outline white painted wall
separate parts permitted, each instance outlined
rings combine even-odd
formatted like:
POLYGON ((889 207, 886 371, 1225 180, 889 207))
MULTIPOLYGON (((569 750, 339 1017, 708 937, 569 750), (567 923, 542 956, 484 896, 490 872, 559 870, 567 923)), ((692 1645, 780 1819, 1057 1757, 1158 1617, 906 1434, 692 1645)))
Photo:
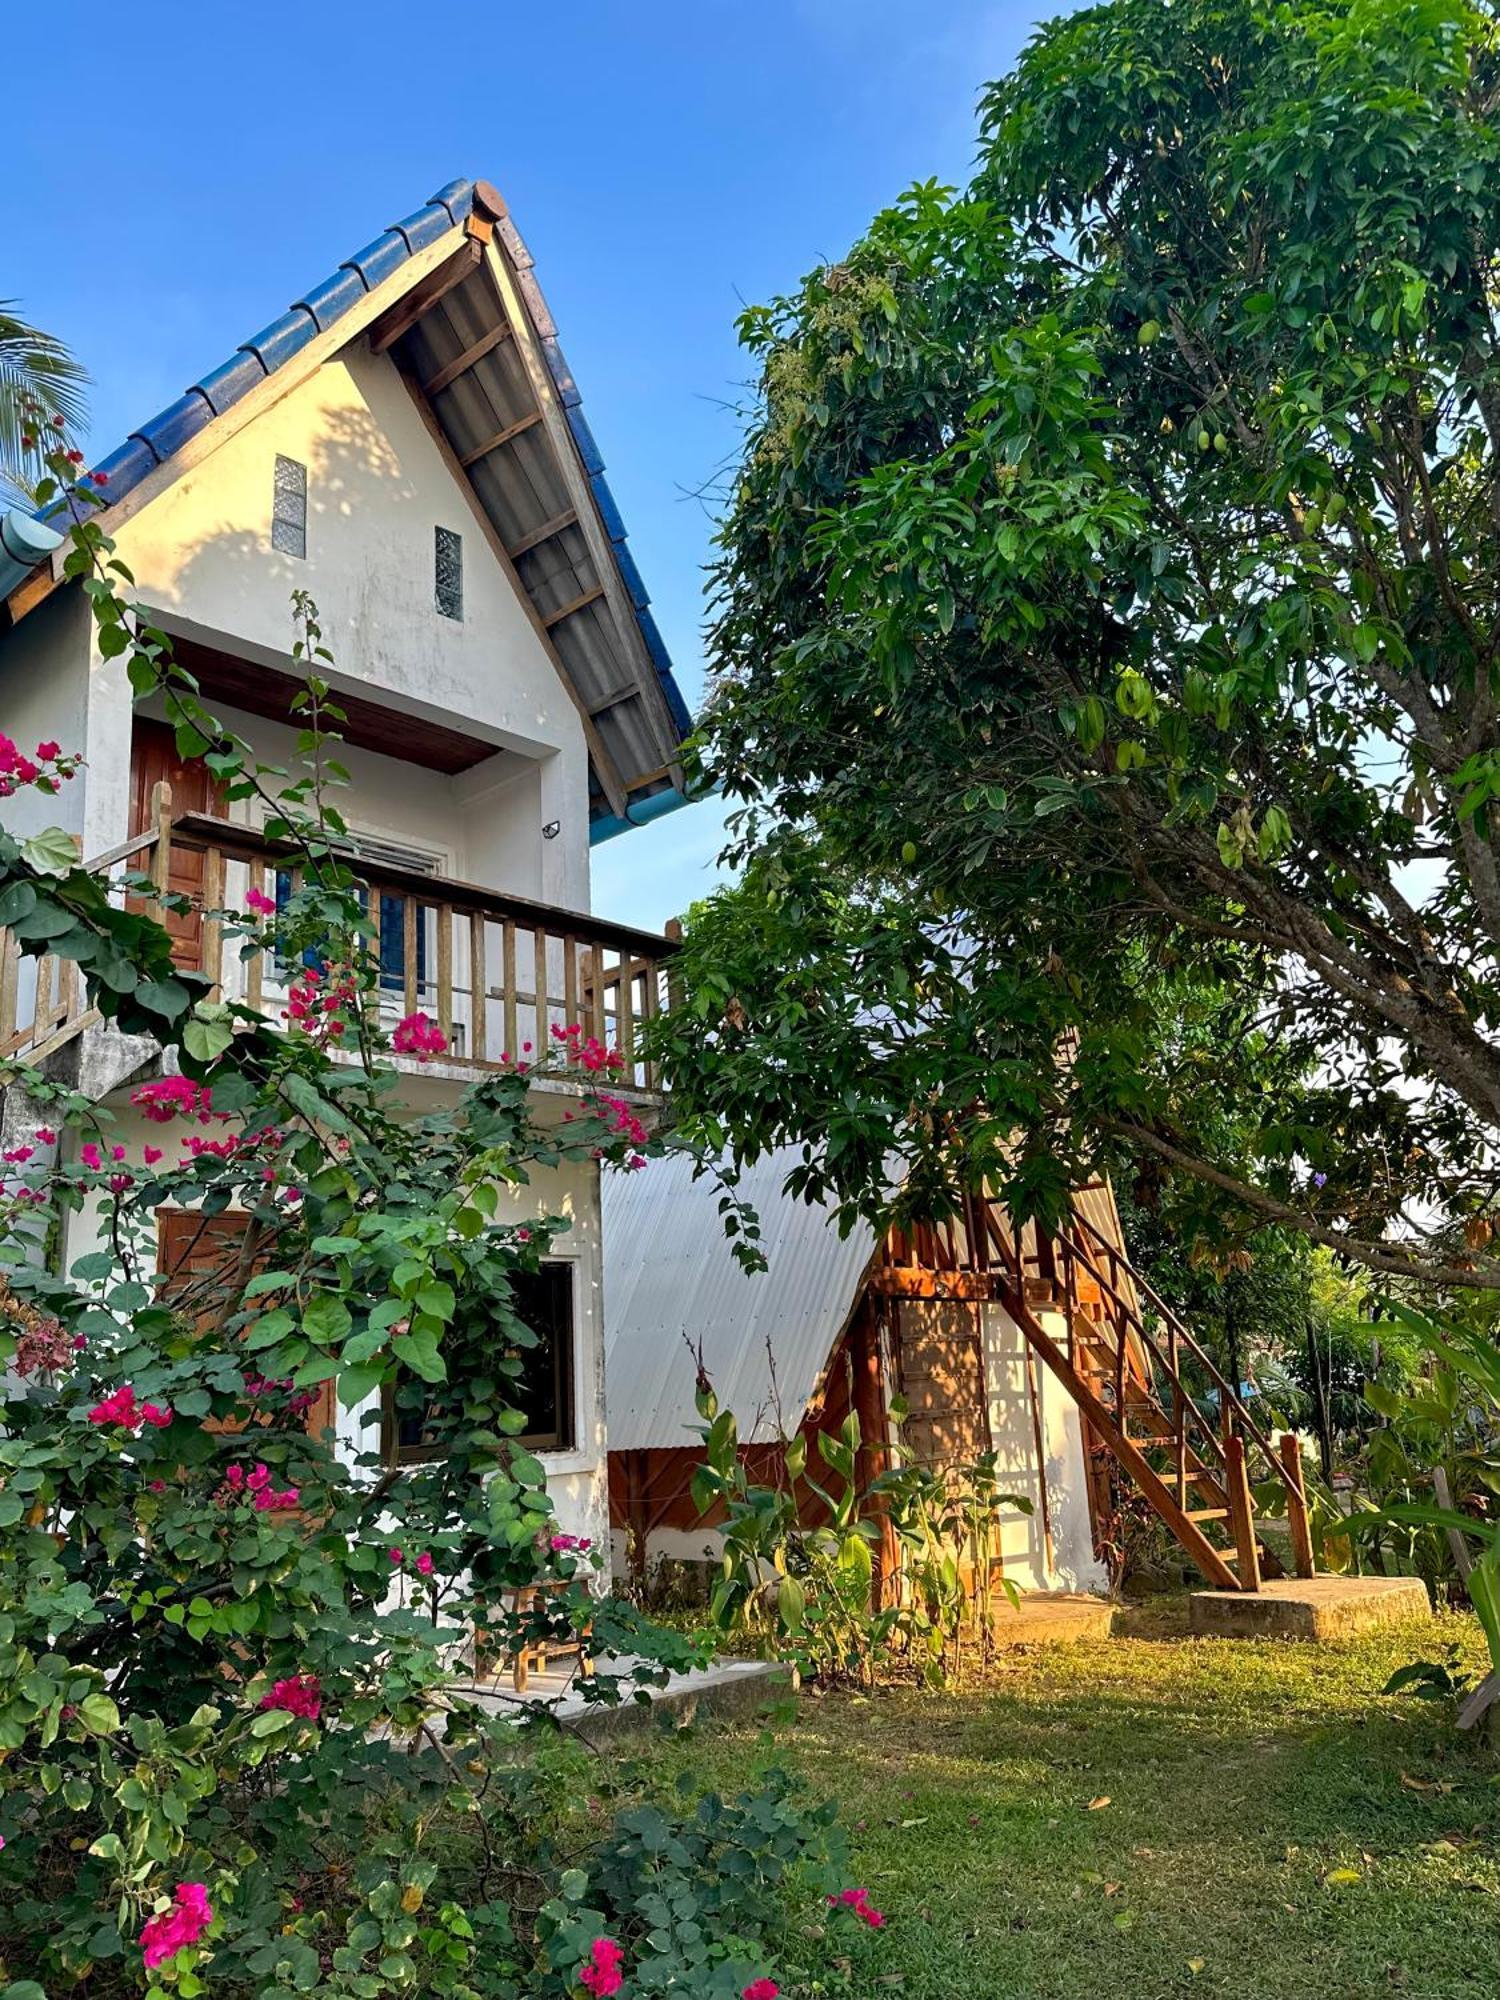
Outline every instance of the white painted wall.
MULTIPOLYGON (((55 740, 65 753, 86 754, 90 625, 88 606, 80 590, 54 592, 0 641, 0 727, 28 757, 42 741, 55 740)), ((86 771, 64 784, 54 797, 26 788, 0 802, 0 822, 7 831, 23 837, 55 825, 83 834, 86 771)))

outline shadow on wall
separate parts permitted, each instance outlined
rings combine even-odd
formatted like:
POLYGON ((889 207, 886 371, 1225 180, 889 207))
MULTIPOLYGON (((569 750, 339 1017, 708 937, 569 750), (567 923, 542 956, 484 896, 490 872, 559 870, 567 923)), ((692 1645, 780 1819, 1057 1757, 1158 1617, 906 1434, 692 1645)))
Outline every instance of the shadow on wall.
MULTIPOLYGON (((301 517, 305 555, 280 550, 273 543, 274 455, 269 447, 240 469, 236 514, 265 521, 263 527, 220 527, 183 537, 180 524, 198 480, 187 480, 175 507, 170 496, 164 522, 170 538, 153 543, 148 535, 136 566, 151 601, 211 629, 238 633, 286 652, 293 638, 291 599, 294 590, 333 583, 332 559, 358 535, 360 560, 349 566, 358 583, 337 610, 350 618, 360 638, 376 638, 380 613, 431 611, 431 583, 411 560, 406 511, 417 499, 415 484, 405 473, 383 429, 364 406, 337 404, 320 411, 317 436, 307 443, 301 517)), ((364 672, 376 663, 367 657, 350 668, 364 672)))

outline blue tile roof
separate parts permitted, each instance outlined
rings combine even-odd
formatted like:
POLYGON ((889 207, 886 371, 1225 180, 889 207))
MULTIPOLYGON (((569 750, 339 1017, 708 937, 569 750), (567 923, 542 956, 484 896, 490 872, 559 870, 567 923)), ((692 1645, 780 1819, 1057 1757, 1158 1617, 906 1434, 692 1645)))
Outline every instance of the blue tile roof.
MULTIPOLYGON (((115 503, 205 427, 273 373, 417 252, 460 223, 472 209, 475 183, 460 178, 449 183, 413 213, 392 224, 272 322, 252 336, 169 407, 133 431, 127 441, 98 464, 107 476, 106 499, 115 503)), ((533 275, 534 261, 508 214, 497 225, 517 273, 518 284, 592 488, 675 726, 685 736, 692 723, 663 643, 647 608, 650 601, 627 547, 624 524, 604 476, 604 460, 581 409, 579 391, 559 345, 553 321, 533 275)))

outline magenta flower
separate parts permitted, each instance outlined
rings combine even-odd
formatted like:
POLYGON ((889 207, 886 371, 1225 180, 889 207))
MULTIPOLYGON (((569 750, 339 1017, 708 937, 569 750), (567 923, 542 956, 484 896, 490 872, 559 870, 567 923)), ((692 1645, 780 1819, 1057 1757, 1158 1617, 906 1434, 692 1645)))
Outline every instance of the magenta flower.
POLYGON ((776 1982, 768 1977, 763 1976, 754 1980, 743 1989, 742 2000, 777 2000, 780 1990, 776 1982))
POLYGON ((277 908, 275 901, 260 890, 252 887, 247 891, 245 900, 248 908, 257 914, 266 915, 275 915, 277 908))
POLYGON ((854 1915, 873 1929, 882 1928, 885 1922, 884 1914, 870 1905, 868 1890, 862 1887, 851 1887, 827 1898, 829 1905, 847 1908, 854 1915))
POLYGON ((312 1721, 318 1720, 321 1708, 321 1692, 319 1678, 309 1672, 278 1680, 258 1704, 260 1710, 284 1710, 296 1716, 312 1721))
POLYGON ((433 1556, 428 1552, 424 1551, 416 1560, 415 1568, 423 1577, 432 1575, 434 1567, 433 1556))
POLYGON ((147 1921, 140 1937, 145 1966, 150 1971, 198 1940, 213 1920, 213 1910, 207 1898, 206 1885, 199 1883, 178 1883, 172 1907, 147 1921))
POLYGON ((621 1946, 609 1937, 594 1940, 589 1959, 579 1970, 579 1983, 598 2000, 604 2000, 618 1992, 623 1983, 622 1961, 624 1953, 621 1946))
POLYGON ((135 1389, 128 1382, 88 1411, 88 1421, 98 1427, 117 1426, 133 1434, 144 1424, 163 1429, 172 1422, 173 1414, 169 1406, 164 1408, 151 1403, 137 1405, 135 1389))
POLYGON ((448 1046, 447 1039, 440 1027, 423 1012, 419 1011, 401 1019, 392 1033, 392 1047, 398 1053, 414 1055, 420 1061, 425 1062, 431 1056, 445 1053, 448 1046))
POLYGON ((400 1567, 404 1561, 404 1553, 401 1548, 393 1546, 387 1550, 389 1561, 393 1567, 400 1567))

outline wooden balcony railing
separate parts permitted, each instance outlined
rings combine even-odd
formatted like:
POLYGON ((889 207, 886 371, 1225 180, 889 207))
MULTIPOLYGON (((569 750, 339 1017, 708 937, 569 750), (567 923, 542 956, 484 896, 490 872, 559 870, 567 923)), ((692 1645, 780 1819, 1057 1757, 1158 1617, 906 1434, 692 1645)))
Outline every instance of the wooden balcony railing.
MULTIPOLYGON (((665 1003, 673 939, 493 890, 352 855, 347 859, 363 890, 369 917, 367 944, 381 966, 377 993, 383 1023, 423 1011, 442 1028, 449 1052, 438 1061, 477 1071, 544 1059, 556 1044, 555 1030, 577 1027, 621 1056, 618 1087, 656 1094, 661 1082, 640 1048, 641 1031, 665 1003)), ((202 814, 172 815, 170 788, 156 786, 150 830, 89 864, 96 872, 150 876, 149 909, 166 893, 191 897, 191 912, 166 915, 179 965, 204 972, 224 998, 241 999, 279 1019, 284 992, 298 971, 267 953, 226 952, 222 922, 206 911, 246 909, 249 889, 282 901, 302 879, 299 852, 246 826, 202 814)), ((50 957, 24 958, 9 931, 0 930, 0 1058, 37 1063, 99 1017, 88 1007, 76 966, 50 957)))

